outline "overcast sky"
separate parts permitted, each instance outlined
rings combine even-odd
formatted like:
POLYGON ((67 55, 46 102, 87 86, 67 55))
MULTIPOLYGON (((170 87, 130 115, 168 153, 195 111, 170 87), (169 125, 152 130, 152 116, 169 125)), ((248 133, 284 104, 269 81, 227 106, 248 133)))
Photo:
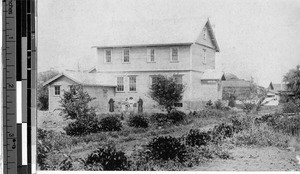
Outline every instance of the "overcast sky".
POLYGON ((134 21, 167 18, 181 18, 209 16, 214 28, 215 35, 221 51, 216 56, 216 68, 225 72, 236 74, 239 78, 250 79, 251 75, 259 85, 267 86, 270 81, 276 82, 280 82, 283 74, 300 63, 300 0, 225 0, 180 0, 38 0, 38 66, 40 72, 51 68, 66 69, 75 69, 79 66, 82 69, 88 69, 96 64, 95 51, 90 47, 97 44, 97 32, 100 32, 101 26, 108 25, 111 21, 127 20, 134 21))

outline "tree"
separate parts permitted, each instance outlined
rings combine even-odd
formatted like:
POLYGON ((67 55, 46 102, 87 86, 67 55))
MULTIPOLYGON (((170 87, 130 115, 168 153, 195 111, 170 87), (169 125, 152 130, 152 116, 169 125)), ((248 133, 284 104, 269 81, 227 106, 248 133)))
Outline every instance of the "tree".
POLYGON ((168 112, 169 114, 170 112, 174 106, 174 103, 181 101, 183 94, 185 86, 181 84, 177 84, 174 78, 170 77, 162 76, 158 76, 151 86, 150 88, 150 92, 149 92, 151 97, 154 101, 158 102, 158 104, 165 107, 168 112))
POLYGON ((49 102, 49 95, 48 88, 47 86, 43 86, 43 83, 54 77, 60 73, 56 71, 48 70, 50 71, 41 72, 38 74, 37 85, 37 107, 41 110, 48 110, 49 102))
POLYGON ((65 91, 60 101, 61 105, 61 110, 64 115, 65 118, 68 119, 79 120, 87 117, 96 115, 95 112, 95 108, 92 107, 88 105, 91 101, 95 99, 96 98, 91 97, 86 91, 84 91, 82 86, 80 85, 74 85, 70 87, 70 91, 65 91))
POLYGON ((288 89, 292 91, 296 97, 296 98, 300 98, 300 68, 299 70, 300 66, 300 65, 297 65, 297 68, 295 69, 288 70, 290 71, 284 76, 283 81, 288 83, 287 84, 288 89))

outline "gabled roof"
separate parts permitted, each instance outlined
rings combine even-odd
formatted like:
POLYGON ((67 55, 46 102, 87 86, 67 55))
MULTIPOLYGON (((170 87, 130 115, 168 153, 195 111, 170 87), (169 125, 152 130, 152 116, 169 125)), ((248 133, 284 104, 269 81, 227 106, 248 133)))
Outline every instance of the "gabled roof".
POLYGON ((44 86, 48 85, 53 82, 64 76, 68 78, 78 84, 80 84, 84 86, 109 86, 113 87, 117 86, 115 81, 111 79, 115 79, 110 75, 106 74, 95 73, 91 73, 77 72, 66 71, 54 77, 43 84, 43 86, 44 86))
POLYGON ((212 70, 206 70, 205 72, 204 70, 203 76, 202 74, 201 80, 225 80, 224 72, 220 71, 212 70))
POLYGON ((206 25, 210 34, 213 43, 215 47, 216 51, 220 51, 218 45, 210 23, 208 18, 204 17, 202 18, 189 18, 173 19, 155 20, 151 20, 140 22, 128 22, 130 21, 114 22, 108 26, 103 26, 98 36, 98 44, 92 47, 102 48, 121 47, 146 46, 150 46, 177 45, 189 45, 195 43, 197 39, 201 33, 205 25, 206 25))

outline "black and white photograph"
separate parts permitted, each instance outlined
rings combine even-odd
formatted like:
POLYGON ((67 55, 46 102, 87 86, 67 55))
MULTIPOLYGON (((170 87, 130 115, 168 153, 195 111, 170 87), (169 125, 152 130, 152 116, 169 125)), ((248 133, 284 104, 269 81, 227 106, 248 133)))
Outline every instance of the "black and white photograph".
POLYGON ((36 5, 36 34, 37 58, 36 100, 37 112, 36 125, 37 129, 36 162, 36 171, 300 171, 300 1, 296 0, 101 0, 37 0, 36 5))

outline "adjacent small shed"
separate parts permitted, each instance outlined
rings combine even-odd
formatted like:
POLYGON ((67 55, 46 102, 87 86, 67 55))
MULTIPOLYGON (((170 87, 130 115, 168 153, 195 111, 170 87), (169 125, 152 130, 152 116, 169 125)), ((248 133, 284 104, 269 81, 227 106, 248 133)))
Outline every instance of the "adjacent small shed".
POLYGON ((210 70, 206 70, 203 74, 201 78, 201 91, 203 95, 202 98, 205 101, 211 100, 214 101, 220 99, 222 99, 222 81, 226 80, 223 72, 222 71, 210 70))
POLYGON ((117 85, 110 79, 114 78, 106 74, 94 73, 74 72, 70 71, 66 71, 54 77, 43 84, 43 86, 48 86, 49 92, 49 111, 53 111, 56 109, 60 108, 60 100, 63 95, 64 91, 68 91, 72 85, 82 85, 84 90, 88 92, 91 97, 97 98, 91 102, 91 106, 95 107, 97 111, 106 112, 108 111, 108 102, 110 98, 114 98, 115 94, 115 88, 117 85))

